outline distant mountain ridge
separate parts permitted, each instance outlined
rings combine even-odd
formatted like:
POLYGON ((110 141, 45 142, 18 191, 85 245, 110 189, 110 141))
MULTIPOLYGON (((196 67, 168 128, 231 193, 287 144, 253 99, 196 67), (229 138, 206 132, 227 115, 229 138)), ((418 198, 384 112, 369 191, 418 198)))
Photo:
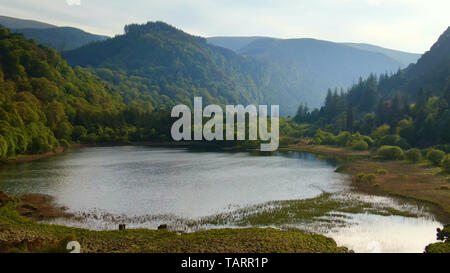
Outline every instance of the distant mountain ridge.
MULTIPOLYGON (((366 78, 372 73, 378 74, 395 72, 406 65, 385 54, 378 52, 382 48, 375 47, 370 50, 361 49, 343 44, 309 38, 293 39, 253 38, 246 44, 241 41, 240 45, 243 45, 236 52, 242 55, 249 56, 260 60, 269 62, 296 70, 301 80, 298 85, 289 85, 287 93, 292 94, 291 99, 297 103, 302 102, 306 102, 309 106, 316 107, 321 105, 325 97, 328 88, 346 88, 359 81, 359 77, 366 78)), ((208 40, 213 43, 219 41, 222 45, 226 45, 226 38, 208 40)), ((230 39, 236 44, 241 38, 235 38, 230 39)))
POLYGON ((240 52, 238 51, 252 42, 259 39, 270 38, 268 37, 259 36, 239 37, 238 37, 216 36, 218 37, 212 37, 206 38, 208 43, 218 46, 222 47, 227 48, 236 52, 240 52))
POLYGON ((51 47, 60 52, 77 48, 92 42, 100 41, 109 38, 108 36, 98 35, 89 33, 77 28, 69 27, 61 27, 33 20, 27 20, 4 16, 0 16, 0 25, 10 29, 14 32, 22 33, 27 40, 32 38, 37 40, 39 44, 51 47))
MULTIPOLYGON (((415 63, 420 58, 421 54, 412 53, 395 50, 382 47, 365 43, 338 43, 348 46, 359 49, 368 51, 381 53, 395 60, 401 64, 403 68, 407 66, 411 63, 415 63)), ((305 39, 313 39, 311 38, 282 39, 276 38, 257 36, 243 36, 239 37, 233 36, 218 36, 216 37, 211 37, 207 38, 208 43, 227 48, 239 53, 244 48, 254 41, 261 39, 290 40, 305 39)))
POLYGON ((206 39, 190 35, 161 22, 148 24, 144 27, 134 24, 129 26, 127 34, 108 39, 104 36, 91 34, 75 28, 61 27, 30 20, 24 20, 8 17, 0 17, 0 24, 4 23, 34 27, 14 30, 23 33, 26 38, 34 38, 41 44, 52 47, 63 54, 71 65, 79 65, 85 67, 111 83, 118 84, 124 93, 128 93, 130 101, 140 100, 150 103, 152 107, 166 106, 181 103, 190 104, 193 95, 203 95, 207 101, 221 104, 228 103, 257 103, 280 104, 280 110, 283 115, 293 115, 299 103, 305 102, 312 107, 321 106, 328 87, 346 88, 372 73, 394 72, 403 67, 417 55, 386 49, 372 45, 336 43, 312 39, 279 39, 264 37, 214 37, 206 39))
POLYGON ((112 81, 116 78, 128 78, 122 83, 130 89, 136 89, 141 94, 152 94, 152 105, 168 105, 181 102, 190 103, 193 95, 201 95, 211 102, 222 104, 227 103, 257 103, 280 104, 280 111, 285 115, 292 115, 300 102, 306 102, 313 107, 320 106, 324 99, 328 88, 335 87, 346 88, 373 73, 397 72, 403 65, 399 62, 381 53, 360 49, 342 44, 312 39, 278 39, 258 37, 248 38, 245 42, 236 40, 229 44, 236 48, 244 44, 236 53, 230 50, 207 43, 207 39, 190 35, 162 22, 150 23, 143 25, 131 25, 126 28, 125 35, 120 35, 108 40, 87 45, 77 49, 63 53, 69 64, 94 68, 97 74, 112 81))
POLYGON ((416 63, 417 61, 421 56, 421 54, 411 53, 401 51, 397 50, 389 49, 382 47, 364 43, 340 43, 342 44, 360 49, 375 52, 381 53, 397 61, 402 64, 402 67, 406 67, 410 64, 412 63, 416 63))
POLYGON ((56 26, 51 24, 40 22, 39 21, 22 19, 6 16, 1 16, 0 14, 0 24, 4 26, 5 28, 14 29, 33 28, 38 29, 42 29, 56 27, 56 26))

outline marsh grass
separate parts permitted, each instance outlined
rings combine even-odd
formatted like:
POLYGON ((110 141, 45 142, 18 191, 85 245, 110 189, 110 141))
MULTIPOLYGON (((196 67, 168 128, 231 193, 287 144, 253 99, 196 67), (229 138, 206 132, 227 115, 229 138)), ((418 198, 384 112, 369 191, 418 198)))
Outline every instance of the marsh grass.
POLYGON ((172 253, 177 252, 200 253, 211 252, 240 253, 311 252, 349 252, 347 248, 338 246, 333 239, 320 235, 302 232, 297 229, 284 230, 269 228, 215 229, 186 233, 178 233, 165 230, 135 229, 103 231, 94 231, 86 229, 38 223, 32 220, 19 215, 17 211, 17 202, 10 202, 0 208, 0 252, 68 252, 65 248, 68 241, 77 240, 81 245, 81 252, 168 252, 172 253))
POLYGON ((281 227, 287 225, 294 225, 299 226, 310 225, 314 223, 325 224, 329 226, 345 225, 346 221, 344 221, 350 217, 340 213, 348 213, 352 214, 365 213, 387 216, 395 215, 407 217, 418 217, 417 213, 406 210, 402 210, 385 205, 362 201, 355 198, 347 197, 339 197, 335 194, 325 192, 317 197, 308 199, 296 200, 273 201, 261 204, 246 207, 230 212, 222 213, 211 216, 201 218, 197 220, 188 220, 184 223, 191 228, 195 229, 204 226, 238 226, 243 227, 254 226, 258 227, 267 226, 281 227))

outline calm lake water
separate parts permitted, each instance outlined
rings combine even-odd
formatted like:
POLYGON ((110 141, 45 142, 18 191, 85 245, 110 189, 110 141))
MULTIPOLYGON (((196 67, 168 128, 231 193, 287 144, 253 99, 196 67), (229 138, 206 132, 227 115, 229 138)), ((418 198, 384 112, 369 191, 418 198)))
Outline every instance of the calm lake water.
MULTIPOLYGON (((254 152, 201 152, 175 148, 135 147, 102 147, 75 149, 63 155, 47 159, 4 167, 0 169, 0 190, 16 195, 28 193, 41 193, 53 196, 58 204, 68 207, 69 211, 83 216, 83 220, 56 220, 55 223, 99 229, 116 228, 117 219, 131 227, 146 227, 153 228, 162 223, 180 223, 180 219, 196 219, 225 212, 232 212, 240 208, 277 200, 292 200, 316 197, 324 191, 332 193, 346 193, 350 191, 344 175, 334 172, 335 166, 332 162, 321 160, 310 154, 294 152, 279 152, 271 156, 264 156, 254 152)), ((347 224, 323 229, 312 225, 298 227, 323 233, 335 239, 339 245, 345 245, 356 251, 409 252, 422 252, 425 246, 435 240, 435 229, 442 224, 434 220, 432 216, 424 212, 417 218, 363 214, 348 215, 347 224)), ((405 208, 392 199, 357 195, 356 198, 366 198, 372 202, 405 208)), ((421 211, 421 208, 410 206, 408 210, 421 211)), ((204 228, 217 228, 217 226, 205 226, 204 228)))

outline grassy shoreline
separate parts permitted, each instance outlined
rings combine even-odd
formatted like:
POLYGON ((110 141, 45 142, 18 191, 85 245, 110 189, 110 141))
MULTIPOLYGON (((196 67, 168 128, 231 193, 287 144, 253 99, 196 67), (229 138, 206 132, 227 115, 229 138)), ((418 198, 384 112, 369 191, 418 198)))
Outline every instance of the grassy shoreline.
POLYGON ((336 170, 349 175, 351 186, 357 191, 375 195, 387 195, 427 203, 432 205, 432 213, 441 221, 445 223, 450 222, 450 190, 445 186, 450 186, 450 175, 440 173, 439 168, 436 168, 427 163, 414 164, 404 161, 381 161, 372 158, 370 151, 355 151, 345 148, 320 145, 302 144, 292 144, 282 149, 294 151, 313 153, 319 156, 330 157, 340 159, 340 167, 336 170), (359 181, 357 177, 360 173, 369 174, 375 174, 374 180, 369 181, 359 181), (382 170, 383 173, 377 173, 382 170))
POLYGON ((270 228, 242 228, 234 229, 228 228, 207 230, 190 233, 181 233, 165 230, 137 229, 106 231, 95 231, 86 229, 38 223, 34 220, 20 215, 19 212, 23 205, 18 197, 9 199, 6 203, 0 203, 0 252, 68 252, 65 248, 67 242, 75 240, 80 243, 82 252, 91 253, 131 252, 158 253, 207 253, 211 252, 228 253, 301 253, 311 252, 324 253, 343 253, 350 252, 346 247, 338 247, 334 240, 322 235, 312 234, 291 230, 282 230, 270 228))

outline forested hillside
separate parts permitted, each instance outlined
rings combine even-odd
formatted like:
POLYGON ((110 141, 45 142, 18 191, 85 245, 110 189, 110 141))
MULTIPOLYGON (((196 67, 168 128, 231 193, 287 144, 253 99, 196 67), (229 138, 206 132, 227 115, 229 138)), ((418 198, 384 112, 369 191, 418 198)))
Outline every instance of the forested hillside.
POLYGON ((56 27, 55 25, 50 24, 33 20, 28 20, 22 19, 6 16, 0 16, 0 24, 4 27, 10 29, 18 29, 29 28, 42 29, 56 27))
MULTIPOLYGON (((310 111, 306 105, 300 105, 295 120, 301 123, 306 122, 315 124, 331 132, 337 133, 342 131, 359 132, 376 138, 379 145, 394 145, 403 148, 432 146, 438 144, 442 144, 444 150, 450 150, 448 146, 450 142, 450 27, 440 37, 430 50, 421 57, 418 62, 392 75, 383 74, 378 77, 371 75, 365 80, 361 80, 346 92, 341 92, 329 90, 323 107, 310 111)), ((328 137, 322 144, 336 144, 335 139, 328 137)))
POLYGON ((394 72, 409 65, 416 62, 421 55, 387 49, 367 44, 337 43, 312 39, 278 39, 266 37, 212 37, 207 39, 209 43, 231 49, 237 53, 267 61, 297 72, 293 77, 287 77, 285 81, 284 92, 289 98, 291 104, 305 102, 310 106, 317 107, 321 106, 325 97, 327 88, 331 86, 346 88, 357 82, 359 77, 366 77, 373 73, 379 74, 389 72, 394 72), (297 77, 301 78, 293 84, 289 83, 297 77))
POLYGON ((70 27, 52 27, 54 28, 39 29, 33 28, 15 29, 15 31, 21 33, 28 39, 36 39, 38 43, 52 48, 59 52, 74 49, 90 43, 107 39, 110 37, 105 36, 97 35, 86 32, 76 28, 70 27))
POLYGON ((263 90, 269 81, 269 69, 265 64, 242 57, 227 49, 209 45, 203 38, 189 35, 171 26, 161 22, 150 22, 144 25, 129 25, 125 27, 125 34, 108 40, 91 44, 75 50, 62 53, 70 65, 76 66, 91 67, 92 71, 104 79, 120 87, 126 94, 126 100, 136 99, 142 102, 150 102, 152 107, 167 107, 180 103, 191 105, 194 96, 202 96, 205 103, 216 103, 220 104, 235 103, 247 104, 264 102, 266 98, 263 90))
POLYGON ((167 139, 167 133, 169 129, 168 113, 159 111, 150 112, 148 108, 135 106, 131 101, 128 106, 124 103, 119 90, 114 90, 101 81, 95 76, 79 68, 72 69, 53 49, 39 46, 31 41, 24 40, 23 35, 12 33, 7 29, 0 27, 0 161, 19 154, 48 152, 71 141, 96 142, 167 139))
POLYGON ((418 60, 417 64, 409 66, 409 67, 396 75, 385 80, 379 87, 381 92, 385 97, 392 98, 397 90, 399 92, 412 98, 416 98, 421 90, 422 90, 430 95, 441 95, 448 87, 450 83, 449 74, 450 76, 450 26, 439 38, 437 42, 418 60))
POLYGON ((78 28, 70 27, 61 27, 33 20, 27 20, 4 16, 0 16, 0 25, 11 30, 11 31, 20 33, 24 35, 26 39, 35 39, 38 43, 52 48, 59 52, 74 49, 95 41, 105 40, 110 37, 88 33, 78 28))
POLYGON ((325 98, 327 87, 334 86, 345 88, 357 81, 359 77, 366 77, 371 73, 378 73, 393 72, 402 67, 402 64, 391 58, 383 54, 354 48, 336 43, 311 39, 277 39, 267 38, 265 39, 259 39, 252 42, 238 51, 241 54, 253 57, 281 65, 297 71, 301 79, 299 84, 290 86, 287 93, 293 94, 296 102, 303 101, 314 107, 319 107, 325 98))

